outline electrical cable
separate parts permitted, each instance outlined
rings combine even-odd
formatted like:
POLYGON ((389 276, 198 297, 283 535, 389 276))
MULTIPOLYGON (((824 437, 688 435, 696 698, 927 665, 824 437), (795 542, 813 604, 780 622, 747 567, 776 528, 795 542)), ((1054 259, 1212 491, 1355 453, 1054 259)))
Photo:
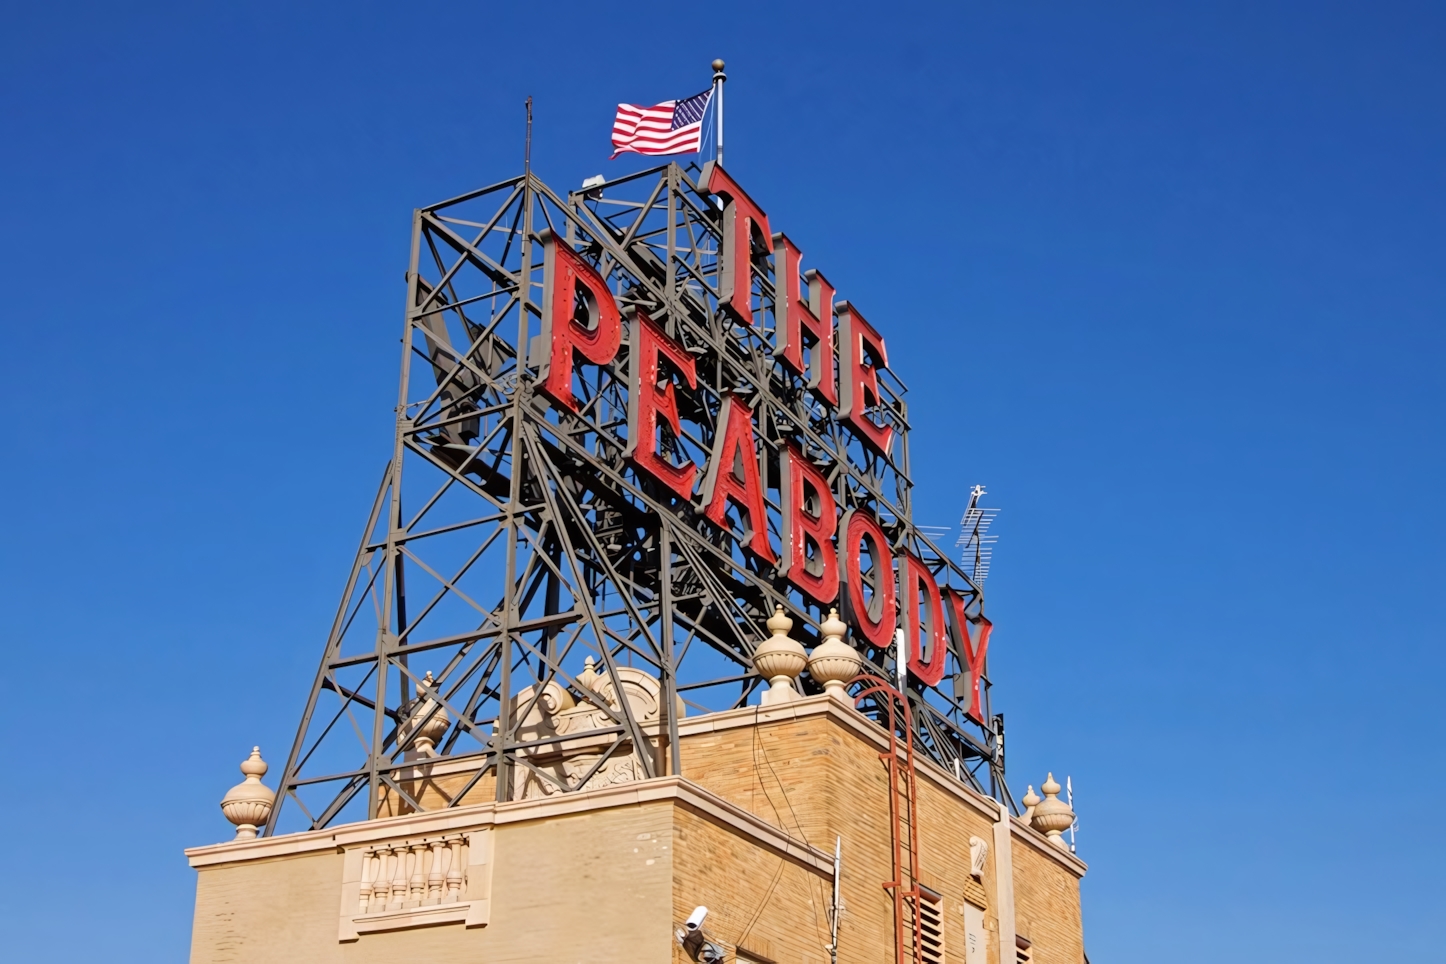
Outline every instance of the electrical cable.
MULTIPOLYGON (((777 783, 792 817, 798 836, 807 845, 812 847, 778 774, 761 743, 759 728, 761 706, 755 706, 755 720, 752 729, 752 754, 755 774, 759 773, 759 754, 762 750, 763 761, 777 783)), ((735 944, 741 944, 757 922, 777 886, 786 862, 781 856, 779 866, 757 910, 735 944)), ((780 827, 787 831, 787 827, 778 808, 767 788, 766 783, 760 776, 759 783, 780 827)), ((821 939, 821 947, 828 944, 822 940, 818 915, 818 905, 812 902, 816 937, 821 939)), ((810 878, 820 890, 819 901, 823 902, 822 883, 809 874, 810 878)))

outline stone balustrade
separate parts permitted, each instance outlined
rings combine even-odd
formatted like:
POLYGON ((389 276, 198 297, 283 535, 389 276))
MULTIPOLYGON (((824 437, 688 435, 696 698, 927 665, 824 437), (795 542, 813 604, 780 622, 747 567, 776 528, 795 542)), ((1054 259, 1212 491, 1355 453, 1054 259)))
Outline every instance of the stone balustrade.
POLYGON ((358 896, 357 915, 368 915, 457 902, 465 899, 467 862, 464 853, 467 843, 466 835, 451 834, 375 845, 366 849, 362 855, 362 873, 358 896))

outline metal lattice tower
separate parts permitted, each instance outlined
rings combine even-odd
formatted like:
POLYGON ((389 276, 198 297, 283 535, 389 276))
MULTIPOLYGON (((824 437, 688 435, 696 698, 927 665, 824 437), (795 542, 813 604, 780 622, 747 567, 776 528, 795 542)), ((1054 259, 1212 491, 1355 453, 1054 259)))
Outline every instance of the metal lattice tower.
MULTIPOLYGON (((575 414, 537 395, 544 229, 566 242, 606 280, 621 306, 642 309, 696 360, 698 389, 677 394, 684 431, 664 444, 704 466, 725 392, 745 400, 756 414, 771 537, 779 543, 776 455, 786 440, 829 469, 828 483, 840 510, 865 506, 878 516, 895 552, 910 551, 967 600, 971 618, 982 617, 982 595, 967 575, 912 523, 904 386, 880 368, 880 404, 871 414, 896 429, 892 459, 867 450, 772 354, 771 260, 755 257, 755 327, 736 325, 719 306, 720 210, 687 170, 672 163, 561 197, 530 173, 414 212, 394 444, 312 686, 266 833, 275 832, 283 812, 310 828, 377 815, 385 802, 418 809, 400 774, 416 766, 415 737, 433 719, 446 722, 429 760, 476 767, 447 805, 490 780, 497 800, 511 799, 519 780, 543 781, 548 793, 576 791, 593 773, 560 779, 534 765, 540 742, 521 723, 551 683, 581 695, 624 691, 620 667, 635 666, 660 679, 663 711, 652 739, 622 699, 606 710, 606 724, 582 736, 607 740, 602 758, 635 753, 644 778, 679 772, 678 706, 693 714, 743 706, 759 683, 750 659, 776 603, 798 618, 794 635, 813 646, 825 613, 741 547, 739 529, 720 531, 693 505, 634 471, 625 457, 630 356, 628 337, 611 364, 579 368, 575 414)), ((968 718, 958 657, 952 651, 942 688, 910 686, 915 749, 982 791, 1004 799, 1002 719, 991 715, 985 678, 982 721, 968 718)), ((857 642, 869 673, 896 679, 895 652, 857 642)), ((860 707, 883 726, 889 718, 880 702, 860 707)))

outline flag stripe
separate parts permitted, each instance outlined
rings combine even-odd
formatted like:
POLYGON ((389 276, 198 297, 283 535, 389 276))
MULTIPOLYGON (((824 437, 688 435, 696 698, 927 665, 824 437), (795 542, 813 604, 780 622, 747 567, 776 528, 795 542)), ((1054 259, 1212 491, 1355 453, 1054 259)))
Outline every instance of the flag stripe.
POLYGON ((712 88, 702 93, 679 101, 666 101, 656 105, 619 104, 612 131, 614 156, 626 152, 655 155, 696 152, 701 149, 702 119, 711 98, 712 88))
POLYGON ((629 143, 650 146, 655 146, 664 144, 685 143, 690 140, 696 140, 699 133, 699 127, 689 127, 681 130, 672 135, 656 137, 634 137, 629 139, 629 143))

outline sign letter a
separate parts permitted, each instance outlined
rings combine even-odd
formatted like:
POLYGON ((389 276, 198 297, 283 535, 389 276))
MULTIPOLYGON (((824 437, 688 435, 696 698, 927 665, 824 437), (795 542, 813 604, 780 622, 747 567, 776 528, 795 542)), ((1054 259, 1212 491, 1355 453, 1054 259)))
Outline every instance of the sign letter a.
POLYGON ((776 563, 777 558, 768 540, 766 509, 761 481, 751 408, 730 394, 724 398, 720 409, 714 447, 701 493, 706 517, 722 528, 728 529, 726 514, 728 502, 732 501, 745 517, 743 545, 765 562, 776 563))

